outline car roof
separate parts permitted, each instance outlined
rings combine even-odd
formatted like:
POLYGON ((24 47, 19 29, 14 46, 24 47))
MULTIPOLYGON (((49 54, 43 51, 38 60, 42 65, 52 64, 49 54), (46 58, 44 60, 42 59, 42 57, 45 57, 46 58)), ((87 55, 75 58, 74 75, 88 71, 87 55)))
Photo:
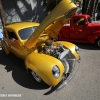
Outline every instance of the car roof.
POLYGON ((17 32, 18 31, 21 29, 34 26, 39 26, 41 24, 34 22, 15 22, 17 23, 12 23, 5 26, 3 27, 12 29, 17 32))
POLYGON ((86 17, 90 17, 90 15, 86 14, 76 14, 73 16, 77 17, 75 16, 79 17, 80 15, 81 17, 85 16, 86 17))

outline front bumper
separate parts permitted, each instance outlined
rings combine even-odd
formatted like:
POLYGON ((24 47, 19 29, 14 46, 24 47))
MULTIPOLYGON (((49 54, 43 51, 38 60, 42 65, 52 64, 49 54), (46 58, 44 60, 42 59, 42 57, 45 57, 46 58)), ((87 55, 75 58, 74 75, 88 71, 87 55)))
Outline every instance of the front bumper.
POLYGON ((55 90, 59 90, 66 86, 71 80, 75 75, 78 70, 80 66, 80 57, 79 60, 75 61, 75 65, 71 72, 66 79, 62 79, 60 83, 57 85, 57 89, 55 90))

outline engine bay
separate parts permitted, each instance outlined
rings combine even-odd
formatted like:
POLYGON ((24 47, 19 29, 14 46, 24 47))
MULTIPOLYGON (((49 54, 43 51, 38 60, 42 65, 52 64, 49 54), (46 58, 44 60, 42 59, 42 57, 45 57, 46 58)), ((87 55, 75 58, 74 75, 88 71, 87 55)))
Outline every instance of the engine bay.
POLYGON ((75 57, 69 49, 64 47, 62 44, 55 44, 54 40, 49 40, 49 39, 45 41, 44 40, 44 45, 42 47, 39 51, 39 53, 40 53, 44 54, 49 55, 56 58, 61 61, 65 68, 65 74, 71 72, 72 68, 73 69, 75 61, 75 57))

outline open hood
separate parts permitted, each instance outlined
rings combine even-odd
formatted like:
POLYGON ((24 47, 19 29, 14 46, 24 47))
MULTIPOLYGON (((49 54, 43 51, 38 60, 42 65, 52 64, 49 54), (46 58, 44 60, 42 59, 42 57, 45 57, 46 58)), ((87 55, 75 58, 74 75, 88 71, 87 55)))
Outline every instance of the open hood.
POLYGON ((62 0, 51 12, 50 14, 46 16, 44 20, 40 23, 40 25, 31 36, 27 41, 25 44, 25 45, 27 48, 31 48, 36 45, 37 42, 39 37, 40 37, 41 34, 48 34, 50 38, 56 38, 63 25, 72 18, 72 17, 75 13, 77 9, 76 5, 70 0, 62 0))

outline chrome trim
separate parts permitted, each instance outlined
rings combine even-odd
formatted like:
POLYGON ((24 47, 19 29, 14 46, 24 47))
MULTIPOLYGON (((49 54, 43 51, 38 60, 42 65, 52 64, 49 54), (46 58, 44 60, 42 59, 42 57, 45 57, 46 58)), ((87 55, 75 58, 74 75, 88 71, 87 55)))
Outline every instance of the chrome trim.
POLYGON ((78 70, 80 66, 80 58, 79 60, 75 62, 75 66, 71 73, 69 75, 65 80, 61 80, 64 82, 61 82, 61 84, 59 86, 56 90, 57 91, 65 87, 71 80, 75 75, 78 70))

